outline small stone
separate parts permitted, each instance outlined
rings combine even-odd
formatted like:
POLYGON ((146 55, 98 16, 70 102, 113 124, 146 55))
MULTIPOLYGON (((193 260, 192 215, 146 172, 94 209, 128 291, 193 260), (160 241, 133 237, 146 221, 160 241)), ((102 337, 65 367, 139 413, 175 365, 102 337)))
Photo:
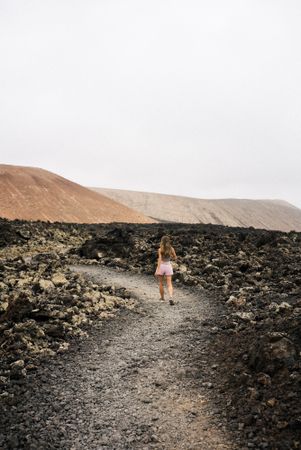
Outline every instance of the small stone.
POLYGON ((18 360, 10 364, 10 367, 12 371, 21 371, 25 366, 24 360, 18 360))
POLYGON ((3 376, 0 376, 0 385, 6 385, 8 381, 8 378, 3 376))
POLYGON ((271 377, 267 374, 263 373, 259 373, 257 377, 257 382, 265 386, 267 386, 271 384, 271 377))
POLYGON ((288 422, 284 421, 279 421, 279 423, 278 421, 276 425, 277 427, 277 428, 281 430, 286 428, 288 426, 288 422))
POLYGON ((33 371, 38 369, 39 368, 35 365, 33 364, 29 364, 26 366, 26 370, 29 371, 33 371))
POLYGON ((282 302, 278 307, 280 312, 281 311, 291 309, 292 309, 292 305, 291 305, 286 302, 282 302))
POLYGON ((252 400, 256 400, 258 398, 259 394, 257 390, 257 389, 249 387, 248 389, 250 398, 252 400))
POLYGON ((245 305, 246 303, 246 298, 242 296, 236 297, 233 295, 232 294, 228 300, 227 300, 226 304, 235 306, 236 307, 241 307, 245 305))
POLYGON ((268 399, 266 402, 267 405, 271 407, 274 407, 277 402, 278 401, 274 398, 270 398, 272 399, 268 399))
POLYGON ((254 320, 255 317, 253 313, 251 312, 237 312, 233 314, 234 316, 239 318, 243 320, 248 322, 254 320))

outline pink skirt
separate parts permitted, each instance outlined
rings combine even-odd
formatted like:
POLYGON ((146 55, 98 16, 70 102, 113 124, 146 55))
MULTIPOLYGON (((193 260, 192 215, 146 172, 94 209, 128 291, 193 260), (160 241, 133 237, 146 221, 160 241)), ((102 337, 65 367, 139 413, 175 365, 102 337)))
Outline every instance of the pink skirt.
POLYGON ((173 271, 172 266, 170 262, 164 263, 162 262, 157 270, 156 269, 155 275, 173 275, 173 271))

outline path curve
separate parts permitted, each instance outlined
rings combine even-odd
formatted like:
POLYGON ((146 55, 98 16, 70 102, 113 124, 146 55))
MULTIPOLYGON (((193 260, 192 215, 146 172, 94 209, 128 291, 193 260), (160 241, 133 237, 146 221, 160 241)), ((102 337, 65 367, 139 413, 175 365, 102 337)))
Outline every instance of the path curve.
POLYGON ((113 319, 101 322, 92 329, 90 336, 73 349, 45 366, 37 376, 27 399, 28 423, 22 424, 24 433, 29 433, 28 448, 32 450, 36 448, 79 450, 123 449, 213 450, 237 448, 228 434, 211 399, 212 386, 210 382, 208 364, 214 365, 206 351, 206 343, 210 336, 206 327, 202 327, 202 322, 209 319, 213 312, 212 306, 206 297, 183 288, 175 287, 175 307, 159 300, 158 291, 154 277, 117 271, 99 266, 72 266, 72 270, 80 272, 95 282, 125 287, 137 298, 137 307, 133 310, 123 310, 113 319), (194 356, 196 347, 203 360, 195 361, 194 356))

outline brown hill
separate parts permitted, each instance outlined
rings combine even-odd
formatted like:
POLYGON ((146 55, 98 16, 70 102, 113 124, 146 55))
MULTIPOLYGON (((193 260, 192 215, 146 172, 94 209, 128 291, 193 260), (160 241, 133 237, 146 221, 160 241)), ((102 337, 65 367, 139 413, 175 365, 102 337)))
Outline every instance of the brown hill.
POLYGON ((150 217, 155 218, 160 221, 182 222, 189 223, 208 223, 232 226, 261 228, 288 231, 292 230, 301 231, 301 210, 285 201, 279 200, 258 200, 236 199, 200 199, 188 197, 133 191, 103 188, 92 188, 97 192, 101 193, 134 209, 150 217))
POLYGON ((117 222, 148 223, 154 221, 144 215, 99 193, 94 192, 80 185, 48 171, 38 168, 8 165, 0 164, 0 216, 9 219, 40 220, 53 222, 102 223, 117 222))

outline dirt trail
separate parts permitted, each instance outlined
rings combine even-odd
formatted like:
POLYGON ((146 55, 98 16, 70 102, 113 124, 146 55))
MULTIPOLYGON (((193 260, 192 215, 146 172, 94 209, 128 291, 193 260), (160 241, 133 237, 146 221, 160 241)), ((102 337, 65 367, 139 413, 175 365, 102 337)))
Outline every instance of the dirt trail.
POLYGON ((243 448, 233 443, 224 426, 217 404, 212 401, 215 386, 211 384, 210 374, 214 369, 214 360, 207 354, 206 347, 210 334, 207 327, 202 327, 202 322, 208 320, 214 312, 209 300, 199 294, 194 294, 186 289, 175 287, 175 307, 159 300, 158 290, 153 278, 142 275, 120 272, 101 267, 79 266, 72 269, 84 273, 95 281, 125 287, 135 295, 138 305, 134 311, 123 310, 114 319, 101 322, 90 331, 90 336, 65 354, 44 365, 33 378, 17 409, 12 427, 11 448, 46 449, 139 449, 199 449, 210 450, 243 448), (13 442, 21 432, 26 438, 26 445, 20 446, 20 441, 13 442))

